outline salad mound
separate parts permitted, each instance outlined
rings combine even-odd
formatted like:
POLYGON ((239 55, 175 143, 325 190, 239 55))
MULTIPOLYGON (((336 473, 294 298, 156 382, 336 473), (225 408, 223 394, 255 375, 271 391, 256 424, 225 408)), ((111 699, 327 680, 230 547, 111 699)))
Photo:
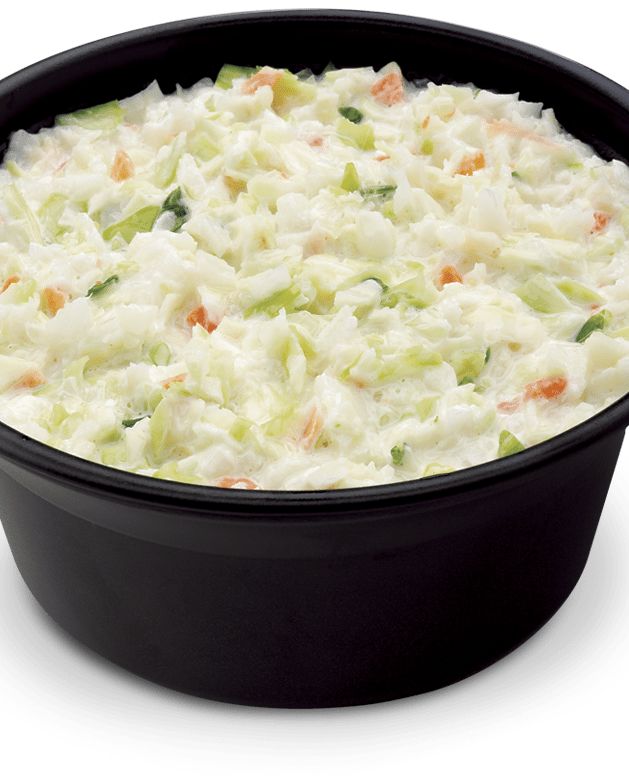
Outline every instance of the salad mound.
POLYGON ((51 129, 14 133, 0 172, 0 420, 45 444, 105 465, 160 478, 227 488, 309 490, 364 486, 433 476, 514 454, 586 420, 629 391, 629 168, 619 161, 607 162, 562 129, 550 108, 469 86, 408 83, 394 63, 377 72, 370 68, 328 69, 322 74, 224 65, 217 77, 165 96, 156 84, 129 98, 60 115, 51 129))

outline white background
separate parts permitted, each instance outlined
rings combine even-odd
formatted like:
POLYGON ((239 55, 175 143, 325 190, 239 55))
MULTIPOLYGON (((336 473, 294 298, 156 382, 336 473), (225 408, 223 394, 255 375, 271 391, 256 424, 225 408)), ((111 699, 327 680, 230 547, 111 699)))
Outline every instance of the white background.
MULTIPOLYGON (((10 779, 25 777, 215 777, 219 779, 273 777, 443 777, 626 777, 629 681, 629 528, 625 520, 629 495, 629 447, 625 445, 585 574, 571 597, 552 622, 514 654, 471 679, 435 693, 396 702, 351 709, 311 711, 261 710, 202 701, 158 688, 113 667, 69 640, 39 609, 20 580, 4 538, 0 536, 0 774, 10 779)), ((430 3, 365 1, 334 6, 417 14, 476 27, 532 42, 582 62, 629 87, 626 28, 616 13, 620 7, 612 2, 572 4, 535 0, 520 3, 446 0, 430 3)), ((0 77, 43 57, 93 39, 150 24, 213 13, 265 8, 265 2, 201 2, 197 0, 76 2, 57 0, 45 3, 10 3, 3 13, 0 77)), ((298 7, 298 3, 269 0, 271 7, 298 7)))

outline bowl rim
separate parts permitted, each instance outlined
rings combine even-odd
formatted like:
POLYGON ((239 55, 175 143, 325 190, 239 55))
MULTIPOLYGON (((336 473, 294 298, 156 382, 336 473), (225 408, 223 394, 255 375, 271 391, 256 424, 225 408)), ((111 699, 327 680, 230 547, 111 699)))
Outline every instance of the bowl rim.
MULTIPOLYGON (((19 467, 86 492, 113 494, 131 501, 211 513, 219 510, 223 517, 230 514, 282 512, 299 511, 296 520, 324 510, 334 511, 410 503, 422 499, 435 499, 455 496, 534 472, 550 461, 563 457, 614 431, 621 436, 629 422, 629 397, 627 393, 602 411, 562 433, 512 456, 457 470, 451 473, 369 486, 328 490, 237 490, 177 482, 105 466, 44 444, 0 421, 0 457, 19 467)), ((79 62, 84 57, 201 27, 207 28, 283 20, 296 21, 320 20, 417 29, 426 32, 432 31, 501 49, 507 54, 534 58, 605 95, 629 114, 629 90, 585 65, 525 42, 481 30, 419 17, 381 12, 327 9, 300 9, 246 12, 202 16, 140 28, 87 43, 50 56, 0 80, 0 96, 21 88, 57 66, 79 62)))

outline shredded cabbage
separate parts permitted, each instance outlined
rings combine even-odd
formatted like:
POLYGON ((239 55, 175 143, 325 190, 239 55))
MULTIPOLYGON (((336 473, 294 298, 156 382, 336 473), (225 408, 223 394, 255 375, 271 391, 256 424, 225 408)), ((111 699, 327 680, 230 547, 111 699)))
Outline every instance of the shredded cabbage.
POLYGON ((397 67, 326 70, 318 77, 269 68, 225 65, 216 78, 164 96, 156 83, 137 95, 59 116, 53 128, 13 134, 0 175, 0 420, 47 444, 115 468, 186 483, 261 489, 332 489, 430 477, 516 453, 582 422, 629 391, 629 169, 619 161, 606 162, 561 129, 549 108, 472 87, 405 83, 397 67))

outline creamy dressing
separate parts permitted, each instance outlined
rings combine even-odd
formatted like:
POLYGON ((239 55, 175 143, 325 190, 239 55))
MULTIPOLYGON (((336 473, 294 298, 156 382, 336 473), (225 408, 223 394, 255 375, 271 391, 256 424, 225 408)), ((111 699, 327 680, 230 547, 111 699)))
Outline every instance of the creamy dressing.
POLYGON ((13 134, 0 177, 0 420, 32 437, 86 459, 146 475, 224 487, 299 490, 363 486, 430 476, 515 453, 583 422, 629 391, 629 169, 619 161, 607 162, 562 130, 550 108, 472 87, 406 84, 393 64, 377 74, 370 68, 329 71, 319 78, 263 69, 257 72, 228 67, 214 84, 208 80, 165 97, 155 83, 131 98, 59 117, 54 128, 13 134))

